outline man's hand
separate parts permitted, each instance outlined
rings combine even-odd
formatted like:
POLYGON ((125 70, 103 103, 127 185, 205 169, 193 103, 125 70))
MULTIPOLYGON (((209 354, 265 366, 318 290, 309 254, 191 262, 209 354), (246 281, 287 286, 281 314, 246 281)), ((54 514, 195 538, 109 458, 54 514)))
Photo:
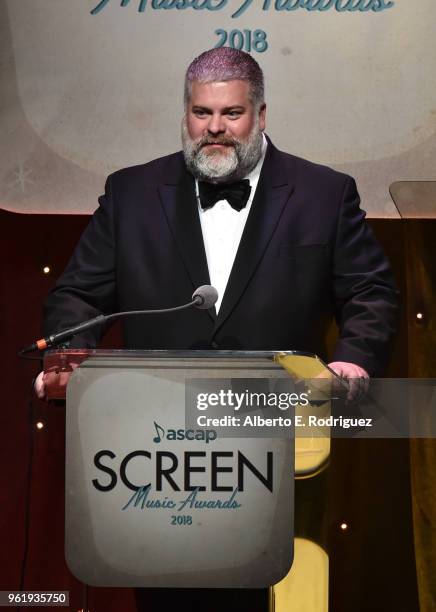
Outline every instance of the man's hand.
POLYGON ((34 390, 37 397, 42 400, 49 400, 51 395, 50 391, 56 390, 57 394, 65 395, 67 385, 70 377, 75 368, 80 364, 76 363, 70 363, 71 370, 67 371, 54 372, 40 372, 35 380, 34 386, 34 390))
POLYGON ((35 394, 38 398, 39 399, 44 400, 46 397, 46 392, 44 380, 44 373, 43 371, 38 374, 38 375, 35 380, 34 385, 34 390, 35 394))
POLYGON ((347 396, 347 400, 350 401, 356 400, 363 396, 368 391, 369 383, 369 375, 364 369, 353 363, 337 361, 339 362, 333 362, 328 364, 329 368, 335 372, 339 377, 349 382, 349 390, 347 396))

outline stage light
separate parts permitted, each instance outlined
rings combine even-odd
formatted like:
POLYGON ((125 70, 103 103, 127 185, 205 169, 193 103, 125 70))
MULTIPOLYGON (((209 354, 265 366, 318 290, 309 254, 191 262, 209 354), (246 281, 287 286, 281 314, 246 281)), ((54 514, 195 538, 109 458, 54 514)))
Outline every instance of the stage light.
POLYGON ((48 275, 51 271, 50 267, 48 266, 44 266, 42 270, 44 274, 48 275))
POLYGON ((419 312, 416 314, 416 318, 421 321, 424 317, 423 313, 419 312))
POLYGON ((44 427, 44 423, 41 421, 39 421, 36 423, 36 427, 38 430, 42 430, 44 427))
POLYGON ((348 524, 344 522, 340 524, 340 528, 343 532, 344 531, 348 530, 348 524))

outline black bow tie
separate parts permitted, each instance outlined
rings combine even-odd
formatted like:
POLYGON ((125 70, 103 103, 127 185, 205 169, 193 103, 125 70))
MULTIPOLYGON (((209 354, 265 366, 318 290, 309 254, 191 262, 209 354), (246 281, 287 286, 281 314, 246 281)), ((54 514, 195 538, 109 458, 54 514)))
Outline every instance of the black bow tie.
POLYGON ((203 210, 206 210, 214 206, 215 203, 221 200, 227 200, 233 209, 239 211, 246 206, 251 190, 250 182, 247 178, 236 182, 225 184, 214 184, 206 182, 199 182, 199 189, 200 203, 203 210))

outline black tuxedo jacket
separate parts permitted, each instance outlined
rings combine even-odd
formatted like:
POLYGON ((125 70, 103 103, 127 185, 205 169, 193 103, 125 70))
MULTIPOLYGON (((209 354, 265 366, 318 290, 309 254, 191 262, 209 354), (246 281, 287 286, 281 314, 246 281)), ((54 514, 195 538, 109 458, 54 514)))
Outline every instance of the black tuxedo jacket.
MULTIPOLYGON (((218 315, 213 312, 194 309, 171 315, 136 317, 123 320, 124 347, 140 349, 170 349, 301 350, 313 352, 326 359, 324 334, 332 316, 336 318, 340 334, 333 359, 357 363, 373 375, 381 373, 388 354, 389 343, 395 329, 397 294, 388 263, 364 220, 354 180, 348 176, 279 151, 269 142, 256 193, 218 315)), ((192 176, 186 170, 183 156, 180 152, 143 165, 120 170, 107 178, 105 192, 66 269, 48 298, 45 310, 44 334, 52 333, 102 313, 137 309, 170 307, 189 301, 194 289, 210 282, 192 176)), ((98 329, 74 339, 72 346, 96 346, 100 333, 98 329)))

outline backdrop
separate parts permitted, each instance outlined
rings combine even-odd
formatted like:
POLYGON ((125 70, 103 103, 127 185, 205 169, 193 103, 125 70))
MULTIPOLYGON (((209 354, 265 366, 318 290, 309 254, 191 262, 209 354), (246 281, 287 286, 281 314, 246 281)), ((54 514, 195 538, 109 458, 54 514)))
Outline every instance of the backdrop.
POLYGON ((203 50, 222 44, 249 50, 259 62, 266 75, 268 112, 267 132, 280 149, 338 168, 356 177, 369 216, 398 216, 387 189, 394 180, 433 180, 436 148, 436 38, 434 34, 434 0, 188 0, 0 0, 0 164, 0 207, 18 212, 85 213, 94 210, 107 173, 124 166, 142 163, 180 148, 183 77, 187 64, 203 50))

